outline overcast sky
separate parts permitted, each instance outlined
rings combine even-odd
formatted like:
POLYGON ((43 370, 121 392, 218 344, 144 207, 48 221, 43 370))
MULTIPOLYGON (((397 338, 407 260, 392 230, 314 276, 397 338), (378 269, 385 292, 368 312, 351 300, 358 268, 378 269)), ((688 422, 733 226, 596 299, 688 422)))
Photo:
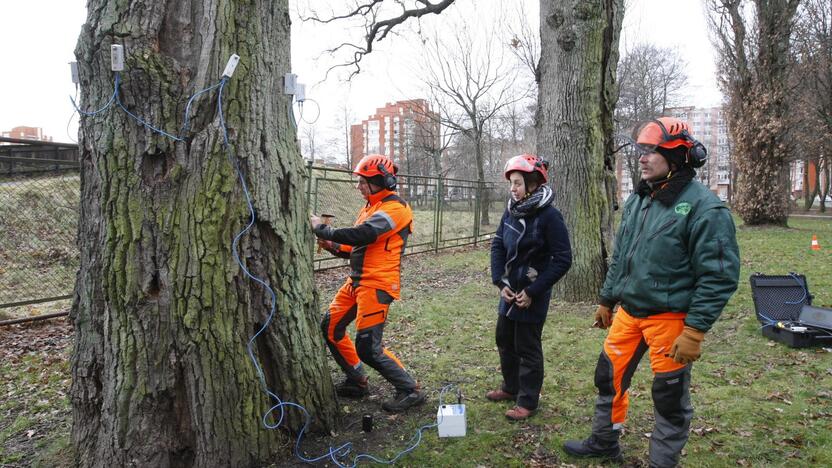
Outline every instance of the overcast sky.
MULTIPOLYGON (((70 78, 68 62, 74 60, 73 53, 81 25, 86 19, 85 0, 29 0, 25 2, 2 0, 1 5, 5 22, 0 30, 0 54, 5 61, 0 79, 0 131, 20 125, 40 127, 56 141, 69 141, 77 135, 77 114, 70 120, 73 110, 68 98, 76 92, 70 78)), ((420 89, 414 68, 414 59, 419 57, 417 35, 403 32, 401 36, 385 39, 362 64, 362 72, 347 84, 335 74, 322 82, 326 70, 336 62, 322 52, 345 32, 343 25, 327 28, 299 20, 296 13, 293 17, 293 70, 307 86, 307 96, 320 104, 321 116, 315 125, 321 133, 332 132, 338 108, 347 103, 358 122, 389 101, 417 97, 420 89)), ((688 104, 700 107, 718 105, 722 99, 716 87, 714 57, 701 4, 699 0, 628 0, 621 43, 622 52, 639 42, 649 42, 666 47, 677 47, 688 63, 689 87, 686 93, 689 97, 688 104)), ((531 25, 538 23, 538 0, 477 0, 475 9, 473 0, 459 0, 442 15, 408 27, 413 30, 421 28, 422 32, 445 31, 452 16, 472 18, 474 22, 493 23, 495 14, 503 24, 511 23, 514 10, 505 9, 523 3, 531 25)), ((321 5, 321 0, 290 1, 296 10, 307 11, 308 4, 321 5)), ((315 106, 307 103, 306 118, 315 118, 315 106)))

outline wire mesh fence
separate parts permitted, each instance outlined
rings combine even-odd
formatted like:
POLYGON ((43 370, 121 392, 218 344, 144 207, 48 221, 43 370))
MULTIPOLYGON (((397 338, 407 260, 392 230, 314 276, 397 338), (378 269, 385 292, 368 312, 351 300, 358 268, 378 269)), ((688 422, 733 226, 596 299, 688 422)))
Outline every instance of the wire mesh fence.
POLYGON ((8 307, 25 303, 43 302, 68 296, 73 288, 79 260, 76 238, 80 200, 80 178, 77 169, 69 171, 22 175, 12 175, 0 176, 0 307, 8 307))
MULTIPOLYGON (((413 232, 409 238, 405 255, 439 250, 452 247, 474 244, 487 239, 495 232, 505 206, 505 195, 496 184, 467 180, 408 175, 400 175, 398 179, 398 193, 410 204, 414 214, 413 232)), ((334 215, 332 225, 336 228, 352 226, 360 210, 366 202, 355 187, 356 181, 348 170, 315 167, 310 169, 309 188, 310 212, 319 215, 323 214, 334 215)), ((326 251, 317 251, 314 258, 315 269, 323 269, 347 265, 347 260, 333 257, 326 251)))
MULTIPOLYGON (((79 260, 76 236, 80 203, 80 178, 77 169, 44 173, 10 174, 0 175, 0 309, 69 297, 72 292, 79 260)), ((399 194, 411 204, 414 213, 413 232, 408 241, 406 255, 476 243, 488 239, 495 231, 505 206, 505 192, 494 184, 465 180, 403 175, 399 177, 399 194)), ((310 213, 334 215, 333 227, 352 227, 358 213, 366 202, 355 187, 356 181, 348 170, 308 166, 307 187, 310 213)), ((315 251, 314 266, 317 270, 345 265, 348 261, 333 257, 327 251, 315 251)))

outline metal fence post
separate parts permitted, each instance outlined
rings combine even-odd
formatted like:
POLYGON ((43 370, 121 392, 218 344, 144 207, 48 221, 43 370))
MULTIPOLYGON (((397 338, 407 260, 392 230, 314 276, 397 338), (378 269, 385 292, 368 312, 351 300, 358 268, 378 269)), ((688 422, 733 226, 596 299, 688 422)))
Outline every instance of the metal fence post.
POLYGON ((307 163, 307 185, 306 189, 307 197, 307 202, 309 203, 310 211, 312 206, 311 203, 311 188, 313 173, 313 161, 309 160, 307 163))
POLYGON ((477 195, 475 199, 474 228, 474 240, 473 244, 476 245, 478 244, 479 237, 481 210, 481 199, 483 191, 483 185, 481 181, 477 181, 477 192, 476 190, 477 195))
POLYGON ((443 186, 441 174, 440 177, 436 179, 436 196, 434 214, 434 252, 438 252, 440 239, 441 229, 440 219, 441 213, 441 208, 443 197, 443 186))

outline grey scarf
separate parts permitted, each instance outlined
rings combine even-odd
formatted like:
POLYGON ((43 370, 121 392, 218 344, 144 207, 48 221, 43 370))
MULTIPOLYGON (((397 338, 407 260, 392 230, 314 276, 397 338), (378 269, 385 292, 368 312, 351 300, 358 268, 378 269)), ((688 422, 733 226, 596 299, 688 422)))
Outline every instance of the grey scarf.
POLYGON ((546 185, 542 185, 533 192, 522 199, 516 201, 509 199, 507 207, 511 216, 515 218, 523 218, 552 203, 554 196, 552 189, 546 185))

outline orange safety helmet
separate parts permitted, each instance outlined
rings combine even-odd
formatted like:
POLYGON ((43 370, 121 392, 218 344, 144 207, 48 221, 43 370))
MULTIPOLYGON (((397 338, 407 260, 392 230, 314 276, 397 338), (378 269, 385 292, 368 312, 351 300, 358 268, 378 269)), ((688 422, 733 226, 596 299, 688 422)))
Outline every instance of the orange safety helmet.
POLYGON ((639 131, 636 141, 638 144, 648 148, 653 148, 658 147, 670 149, 682 146, 689 148, 693 146, 692 138, 690 138, 690 128, 687 123, 679 119, 672 117, 660 117, 656 119, 648 121, 639 131))
POLYGON ((504 175, 506 179, 509 179, 510 172, 517 171, 528 173, 538 172, 542 176, 544 184, 548 182, 548 169, 549 163, 535 155, 529 154, 522 154, 513 157, 508 160, 504 167, 504 175))
POLYGON ((380 175, 383 179, 383 187, 393 191, 397 183, 396 176, 398 168, 389 157, 379 154, 371 154, 363 157, 357 164, 352 174, 363 176, 369 179, 380 175))
POLYGON ((675 117, 660 117, 649 121, 640 128, 636 141, 638 148, 644 152, 651 152, 658 148, 671 149, 683 146, 687 149, 684 162, 696 168, 701 167, 707 160, 707 149, 691 135, 690 126, 685 122, 675 117))

